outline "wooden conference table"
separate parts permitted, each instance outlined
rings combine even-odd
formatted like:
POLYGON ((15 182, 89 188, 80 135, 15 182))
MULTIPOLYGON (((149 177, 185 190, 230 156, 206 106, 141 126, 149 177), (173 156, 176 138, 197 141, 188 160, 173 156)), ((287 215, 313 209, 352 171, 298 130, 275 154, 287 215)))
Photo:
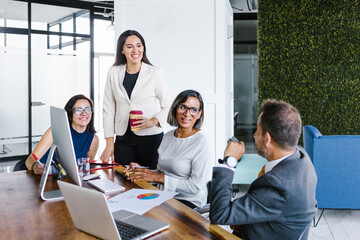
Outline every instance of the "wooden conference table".
MULTIPOLYGON (((41 200, 38 190, 39 181, 41 177, 33 175, 30 171, 18 171, 20 172, 4 173, 0 174, 0 239, 96 239, 96 238, 76 229, 72 221, 69 213, 63 200, 57 201, 46 201, 41 200)), ((216 225, 210 224, 210 222, 186 206, 174 199, 171 199, 149 211, 143 215, 163 221, 169 224, 170 228, 148 238, 150 239, 240 239, 216 225)), ((140 182, 136 184, 129 181, 121 174, 123 167, 116 167, 116 171, 114 168, 109 169, 95 170, 90 172, 101 174, 103 178, 107 177, 111 180, 120 184, 128 190, 134 188, 158 189, 146 182, 140 182)), ((46 186, 46 191, 58 188, 56 181, 50 175, 46 186)), ((82 186, 88 186, 85 182, 82 186)))

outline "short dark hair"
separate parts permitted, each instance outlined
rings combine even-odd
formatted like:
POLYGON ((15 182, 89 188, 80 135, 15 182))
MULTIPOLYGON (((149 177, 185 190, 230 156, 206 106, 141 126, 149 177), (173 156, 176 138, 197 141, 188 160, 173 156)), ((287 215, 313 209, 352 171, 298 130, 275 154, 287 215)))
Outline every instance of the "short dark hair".
POLYGON ((297 109, 288 103, 272 99, 266 99, 262 104, 260 125, 262 129, 262 133, 264 134, 268 131, 275 143, 282 149, 286 150, 290 150, 294 148, 298 143, 299 138, 301 133, 301 128, 302 124, 300 115, 297 109))
POLYGON ((131 36, 137 36, 140 40, 144 48, 142 60, 141 61, 146 63, 150 65, 152 65, 148 59, 146 53, 146 47, 144 38, 142 37, 140 33, 134 30, 127 30, 120 35, 117 42, 117 47, 115 61, 113 65, 113 66, 117 66, 126 64, 127 62, 125 55, 121 52, 123 52, 123 49, 126 39, 131 36))
POLYGON ((200 118, 196 121, 193 128, 199 130, 201 127, 203 123, 204 119, 204 103, 200 93, 194 90, 185 90, 178 94, 171 106, 169 111, 167 120, 168 124, 174 127, 178 127, 178 123, 176 119, 177 107, 182 103, 186 102, 189 97, 194 97, 198 99, 200 103, 201 114, 200 118))
POLYGON ((73 108, 77 101, 83 99, 88 101, 90 105, 93 109, 91 119, 89 123, 86 128, 86 131, 90 133, 94 133, 96 132, 94 126, 94 106, 92 100, 81 94, 77 95, 76 95, 69 99, 64 108, 66 110, 70 126, 72 124, 73 112, 73 108))

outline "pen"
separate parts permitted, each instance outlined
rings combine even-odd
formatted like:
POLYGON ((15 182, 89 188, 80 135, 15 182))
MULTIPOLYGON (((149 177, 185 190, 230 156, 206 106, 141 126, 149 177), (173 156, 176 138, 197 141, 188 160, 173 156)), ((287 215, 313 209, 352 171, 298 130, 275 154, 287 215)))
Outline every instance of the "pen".
POLYGON ((32 155, 37 162, 38 164, 39 162, 40 166, 44 167, 44 166, 39 160, 38 162, 38 158, 33 152, 32 155))
MULTIPOLYGON (((149 167, 143 166, 136 166, 133 168, 138 169, 149 169, 149 167)), ((128 172, 125 174, 128 178, 129 176, 130 175, 134 173, 135 172, 128 172)))
MULTIPOLYGON (((136 168, 141 169, 149 169, 149 167, 145 166, 134 166, 135 170, 136 168)), ((130 167, 130 165, 125 165, 125 167, 130 167)))

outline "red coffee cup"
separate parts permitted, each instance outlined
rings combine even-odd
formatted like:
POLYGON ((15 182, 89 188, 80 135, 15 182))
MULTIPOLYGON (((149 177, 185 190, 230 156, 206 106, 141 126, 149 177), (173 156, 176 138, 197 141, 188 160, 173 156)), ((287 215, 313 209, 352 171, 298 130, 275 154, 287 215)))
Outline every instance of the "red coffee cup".
POLYGON ((139 130, 135 127, 138 125, 140 124, 135 124, 133 123, 137 121, 139 117, 142 117, 143 113, 141 110, 131 110, 130 113, 130 121, 131 131, 137 131, 139 130))

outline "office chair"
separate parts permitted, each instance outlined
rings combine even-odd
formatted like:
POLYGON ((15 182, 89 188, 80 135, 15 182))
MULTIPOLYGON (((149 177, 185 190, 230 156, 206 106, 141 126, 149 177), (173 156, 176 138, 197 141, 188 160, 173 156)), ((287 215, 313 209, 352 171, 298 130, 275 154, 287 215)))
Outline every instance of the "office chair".
POLYGON ((237 120, 239 112, 235 112, 234 115, 234 129, 236 129, 237 125, 238 125, 237 120))
POLYGON ((210 204, 210 200, 209 193, 211 181, 210 180, 207 184, 208 195, 207 198, 207 203, 205 205, 201 207, 197 207, 193 209, 195 211, 204 217, 204 218, 209 219, 210 204))
POLYGON ((18 161, 15 165, 13 170, 14 172, 17 171, 27 170, 27 168, 25 164, 26 159, 25 159, 18 161))

